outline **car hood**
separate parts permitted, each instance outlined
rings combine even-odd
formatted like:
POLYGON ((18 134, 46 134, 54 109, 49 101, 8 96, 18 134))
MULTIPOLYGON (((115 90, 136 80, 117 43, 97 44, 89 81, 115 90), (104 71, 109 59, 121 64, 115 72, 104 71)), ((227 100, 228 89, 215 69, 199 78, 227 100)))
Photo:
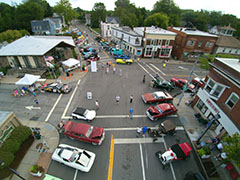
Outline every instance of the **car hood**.
POLYGON ((190 84, 189 83, 188 89, 190 90, 194 90, 195 86, 196 85, 190 84))
POLYGON ((144 96, 145 100, 150 101, 150 100, 154 100, 154 96, 153 98, 152 93, 148 93, 144 94, 144 96))
POLYGON ((96 111, 92 110, 89 110, 86 116, 87 119, 89 120, 93 120, 96 116, 96 111))
POLYGON ((91 138, 100 137, 102 136, 104 129, 100 127, 94 127, 93 132, 92 130, 91 138))
POLYGON ((159 113, 159 112, 154 106, 150 106, 148 109, 148 111, 150 111, 154 113, 159 113))

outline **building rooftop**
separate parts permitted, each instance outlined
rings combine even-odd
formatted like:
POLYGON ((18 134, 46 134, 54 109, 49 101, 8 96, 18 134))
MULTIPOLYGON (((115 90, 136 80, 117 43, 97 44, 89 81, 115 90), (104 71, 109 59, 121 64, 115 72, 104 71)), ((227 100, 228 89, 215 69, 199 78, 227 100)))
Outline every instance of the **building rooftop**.
POLYGON ((131 28, 127 26, 124 26, 120 27, 113 27, 111 28, 125 33, 133 36, 137 36, 140 37, 140 35, 131 29, 131 28))
POLYGON ((240 60, 239 59, 225 58, 214 58, 216 59, 229 67, 240 73, 240 60))
POLYGON ((134 28, 134 31, 139 32, 137 31, 143 32, 144 30, 144 28, 146 28, 145 33, 149 34, 164 35, 176 35, 176 33, 170 31, 157 27, 152 26, 150 27, 138 27, 134 28))
POLYGON ((213 37, 218 37, 217 35, 211 34, 207 32, 205 32, 195 29, 191 28, 179 27, 173 27, 174 30, 180 31, 186 33, 188 35, 204 36, 213 37))
POLYGON ((221 37, 220 35, 216 43, 217 46, 225 47, 236 48, 240 48, 240 41, 234 37, 230 36, 225 36, 221 35, 221 37))
POLYGON ((25 36, 15 41, 0 49, 0 56, 18 56, 39 55, 39 56, 43 55, 50 50, 62 42, 63 42, 71 46, 75 46, 73 39, 69 36, 25 36))
POLYGON ((11 112, 4 111, 0 111, 0 124, 4 122, 3 121, 6 119, 7 115, 8 117, 11 112))

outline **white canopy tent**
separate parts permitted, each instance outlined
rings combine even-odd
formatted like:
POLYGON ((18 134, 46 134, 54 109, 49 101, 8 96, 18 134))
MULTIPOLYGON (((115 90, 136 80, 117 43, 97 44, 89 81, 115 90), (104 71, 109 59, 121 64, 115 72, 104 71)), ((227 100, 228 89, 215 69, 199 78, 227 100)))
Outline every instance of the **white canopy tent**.
POLYGON ((14 84, 19 85, 31 85, 36 82, 36 81, 40 79, 40 76, 38 75, 25 74, 23 78, 22 78, 14 84))
POLYGON ((72 67, 77 65, 80 66, 80 61, 72 58, 70 58, 67 60, 62 62, 62 64, 63 64, 68 67, 72 67))

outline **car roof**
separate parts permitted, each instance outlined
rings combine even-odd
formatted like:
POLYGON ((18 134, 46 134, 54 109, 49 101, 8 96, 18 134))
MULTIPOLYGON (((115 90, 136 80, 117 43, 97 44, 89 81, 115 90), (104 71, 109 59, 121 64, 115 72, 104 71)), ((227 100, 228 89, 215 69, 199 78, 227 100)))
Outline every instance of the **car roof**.
POLYGON ((88 124, 79 123, 75 123, 72 129, 72 132, 75 133, 80 134, 84 134, 84 136, 90 127, 90 125, 88 124))
POLYGON ((168 97, 165 93, 161 91, 158 91, 153 93, 155 94, 159 97, 162 97, 167 98, 168 97))
POLYGON ((165 111, 171 109, 171 104, 165 103, 161 103, 163 104, 156 105, 163 111, 165 111))
POLYGON ((78 107, 73 111, 73 113, 81 115, 85 114, 84 113, 87 109, 86 108, 78 107))

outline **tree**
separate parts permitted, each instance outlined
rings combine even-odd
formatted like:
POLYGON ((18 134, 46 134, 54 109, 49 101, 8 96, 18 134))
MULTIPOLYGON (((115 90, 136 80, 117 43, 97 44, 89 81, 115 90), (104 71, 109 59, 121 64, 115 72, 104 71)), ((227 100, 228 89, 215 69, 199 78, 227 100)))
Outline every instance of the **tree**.
POLYGON ((15 29, 15 7, 12 7, 7 4, 3 3, 0 3, 0 32, 6 31, 8 29, 15 29))
POLYGON ((240 146, 240 135, 237 133, 236 133, 231 136, 224 137, 223 140, 226 144, 224 146, 224 150, 227 154, 227 160, 232 161, 238 166, 240 166, 240 150, 239 152, 240 146))
POLYGON ((70 25, 71 24, 71 20, 74 18, 77 18, 78 17, 78 13, 72 9, 71 4, 69 1, 70 0, 60 0, 53 8, 56 13, 61 16, 64 16, 66 23, 66 24, 70 25))
POLYGON ((144 24, 146 26, 153 26, 151 25, 157 26, 161 28, 166 29, 168 27, 168 23, 169 19, 168 16, 162 13, 156 13, 154 14, 149 16, 145 19, 144 24))
POLYGON ((160 0, 155 3, 153 8, 152 13, 165 13, 169 18, 169 24, 173 25, 174 26, 179 26, 181 24, 180 19, 181 15, 181 11, 179 7, 175 4, 173 0, 160 0))
POLYGON ((26 0, 26 2, 35 2, 42 6, 42 7, 44 11, 44 17, 51 17, 53 14, 53 9, 52 8, 46 0, 26 0))
POLYGON ((91 26, 94 27, 99 27, 100 21, 105 21, 106 15, 106 8, 104 4, 100 2, 99 3, 95 3, 93 9, 92 8, 91 19, 91 26))
POLYGON ((30 33, 31 29, 31 20, 42 20, 44 16, 44 11, 43 7, 39 4, 35 2, 26 2, 26 3, 19 5, 16 10, 16 19, 17 29, 25 29, 29 31, 30 33))

